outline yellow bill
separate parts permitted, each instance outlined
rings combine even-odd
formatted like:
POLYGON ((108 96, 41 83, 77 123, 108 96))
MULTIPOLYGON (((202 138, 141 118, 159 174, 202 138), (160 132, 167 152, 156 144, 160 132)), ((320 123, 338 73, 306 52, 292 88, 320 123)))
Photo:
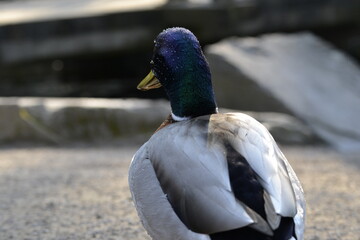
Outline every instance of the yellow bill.
POLYGON ((158 79, 155 76, 151 70, 150 73, 138 84, 137 89, 144 91, 146 91, 152 89, 158 88, 162 86, 158 79))

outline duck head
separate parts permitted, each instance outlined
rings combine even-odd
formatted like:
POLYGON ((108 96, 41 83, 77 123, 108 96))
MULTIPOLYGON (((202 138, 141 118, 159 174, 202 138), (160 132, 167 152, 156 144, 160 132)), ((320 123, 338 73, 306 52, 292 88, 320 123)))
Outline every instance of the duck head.
POLYGON ((176 120, 183 120, 203 115, 216 113, 217 109, 211 79, 211 75, 209 67, 198 40, 192 32, 184 28, 169 28, 160 33, 155 40, 155 45, 153 55, 151 62, 151 71, 137 87, 141 90, 147 90, 163 86, 167 94, 170 101, 172 112, 172 117, 176 120))

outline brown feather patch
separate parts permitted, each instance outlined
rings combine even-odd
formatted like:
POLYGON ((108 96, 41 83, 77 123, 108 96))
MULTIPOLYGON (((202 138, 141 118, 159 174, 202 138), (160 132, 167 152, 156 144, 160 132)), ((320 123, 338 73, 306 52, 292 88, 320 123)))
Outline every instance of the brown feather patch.
POLYGON ((164 121, 158 128, 155 132, 155 133, 161 129, 175 122, 176 122, 172 117, 170 113, 169 115, 164 121))

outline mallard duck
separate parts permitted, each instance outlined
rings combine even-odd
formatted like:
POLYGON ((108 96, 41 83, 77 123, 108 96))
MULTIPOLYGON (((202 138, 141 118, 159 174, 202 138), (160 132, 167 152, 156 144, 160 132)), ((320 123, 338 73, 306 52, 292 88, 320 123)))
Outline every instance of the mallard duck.
POLYGON ((147 90, 163 86, 170 101, 171 114, 145 144, 137 151, 132 160, 129 171, 129 184, 135 206, 144 227, 153 240, 271 240, 303 240, 305 205, 302 188, 298 179, 285 157, 266 128, 250 116, 240 113, 218 113, 208 64, 197 39, 192 32, 183 28, 171 28, 163 31, 156 38, 150 74, 138 85, 138 89, 147 90))

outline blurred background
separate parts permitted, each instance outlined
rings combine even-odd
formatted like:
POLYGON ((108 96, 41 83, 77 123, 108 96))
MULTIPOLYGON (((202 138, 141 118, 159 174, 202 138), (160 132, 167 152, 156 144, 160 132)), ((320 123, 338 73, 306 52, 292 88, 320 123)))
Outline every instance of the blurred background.
POLYGON ((266 33, 278 32, 287 33, 302 31, 310 31, 357 59, 360 59, 359 1, 355 0, 168 0, 79 0, 75 1, 65 0, 0 0, 0 96, 86 97, 97 97, 116 98, 135 97, 148 98, 163 97, 163 91, 143 93, 137 91, 135 87, 138 80, 142 78, 149 71, 149 60, 152 54, 153 40, 159 32, 168 27, 179 26, 189 28, 199 39, 204 47, 230 36, 256 36, 266 33))
POLYGON ((141 92, 135 86, 149 73, 154 39, 165 28, 179 26, 188 28, 198 37, 211 68, 217 101, 221 112, 244 111, 263 123, 270 131, 291 163, 304 187, 307 203, 307 223, 305 240, 359 240, 360 204, 360 160, 360 0, 0 0, 0 240, 17 239, 97 239, 140 240, 149 239, 141 225, 132 203, 127 182, 128 167, 133 154, 148 138, 171 111, 163 89, 141 92))
POLYGON ((273 133, 281 141, 292 143, 314 143, 321 139, 342 149, 347 146, 360 150, 360 132, 354 129, 357 123, 360 101, 358 92, 360 84, 358 62, 360 58, 360 2, 356 0, 116 0, 0 0, 0 92, 4 121, 13 125, 4 127, 7 133, 0 136, 3 141, 18 139, 45 139, 57 142, 62 140, 109 137, 121 138, 125 134, 134 135, 140 128, 150 132, 168 110, 162 102, 154 104, 144 101, 132 105, 137 107, 151 105, 160 111, 159 118, 149 117, 147 113, 135 117, 146 119, 137 126, 132 126, 133 132, 128 130, 135 120, 122 121, 130 110, 120 113, 115 117, 107 107, 118 110, 131 101, 119 103, 118 99, 167 99, 162 89, 145 92, 138 91, 135 86, 148 73, 154 38, 165 28, 179 26, 188 28, 199 38, 211 67, 219 107, 254 112, 255 116, 269 127, 275 126, 273 133), (57 132, 60 127, 70 129, 67 134, 57 132), (282 113, 287 115, 265 115, 258 112, 282 113), (98 98, 90 103, 83 103, 89 98, 98 98), (79 124, 83 130, 72 131, 79 124), (9 114, 9 106, 17 108, 9 114), (340 137, 344 146, 337 146, 340 137), (277 131, 291 135, 283 137, 277 131), (105 125, 97 129, 98 122, 105 125), (298 126, 292 123, 299 119, 298 126), (96 106, 103 110, 95 111, 96 106))

